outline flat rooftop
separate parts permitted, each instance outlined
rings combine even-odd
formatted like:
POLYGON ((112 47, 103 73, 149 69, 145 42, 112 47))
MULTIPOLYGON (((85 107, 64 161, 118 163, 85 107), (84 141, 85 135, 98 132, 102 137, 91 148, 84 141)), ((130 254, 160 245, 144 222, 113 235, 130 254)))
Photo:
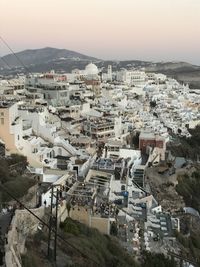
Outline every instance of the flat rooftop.
POLYGON ((151 139, 149 140, 153 139, 152 140, 156 139, 157 140, 164 140, 164 137, 163 137, 158 134, 151 132, 141 132, 139 138, 140 139, 151 139))

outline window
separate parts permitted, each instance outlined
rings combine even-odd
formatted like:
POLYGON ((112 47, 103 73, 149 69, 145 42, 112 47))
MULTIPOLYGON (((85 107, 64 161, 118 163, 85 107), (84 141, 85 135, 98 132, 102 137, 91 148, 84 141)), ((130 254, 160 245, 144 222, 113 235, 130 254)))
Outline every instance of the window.
POLYGON ((4 125, 4 118, 1 118, 0 121, 1 121, 1 125, 4 125))
POLYGON ((36 149, 35 147, 33 150, 33 153, 37 153, 38 151, 37 147, 36 149))
POLYGON ((1 112, 1 116, 4 116, 4 112, 1 112))

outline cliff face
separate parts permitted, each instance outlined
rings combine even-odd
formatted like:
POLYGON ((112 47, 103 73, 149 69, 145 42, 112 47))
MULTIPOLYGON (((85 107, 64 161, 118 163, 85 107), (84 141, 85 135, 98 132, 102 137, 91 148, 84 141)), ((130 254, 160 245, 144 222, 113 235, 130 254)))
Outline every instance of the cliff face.
MULTIPOLYGON (((38 219, 33 216, 31 216, 29 212, 26 210, 16 210, 15 214, 11 223, 7 238, 7 243, 5 247, 5 260, 6 266, 15 267, 15 266, 19 267, 22 266, 21 255, 25 253, 25 246, 26 238, 30 235, 34 235, 37 230, 38 225, 39 223, 38 219)), ((40 209, 36 209, 32 210, 38 217, 42 218, 44 215, 44 208, 38 208, 40 209)))

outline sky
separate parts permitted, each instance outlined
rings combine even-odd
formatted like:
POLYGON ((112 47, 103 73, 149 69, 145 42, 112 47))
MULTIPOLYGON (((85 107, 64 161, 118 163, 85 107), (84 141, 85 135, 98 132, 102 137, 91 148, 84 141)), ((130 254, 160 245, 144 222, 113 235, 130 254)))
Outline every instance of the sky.
MULTIPOLYGON (((102 59, 112 59, 121 60, 136 59, 156 61, 185 61, 200 65, 200 0, 0 0, 0 34, 8 43, 12 49, 16 52, 27 49, 32 49, 46 47, 64 48, 102 59)), ((7 47, 0 42, 0 56, 10 53, 7 47)))

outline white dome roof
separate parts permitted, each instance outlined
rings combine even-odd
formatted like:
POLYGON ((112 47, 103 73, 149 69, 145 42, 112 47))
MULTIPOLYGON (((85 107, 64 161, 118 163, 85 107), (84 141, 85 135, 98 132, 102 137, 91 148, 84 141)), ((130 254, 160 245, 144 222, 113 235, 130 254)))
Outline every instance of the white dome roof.
POLYGON ((86 74, 89 75, 97 75, 99 71, 98 70, 97 66, 95 64, 91 63, 89 64, 85 67, 86 74))

